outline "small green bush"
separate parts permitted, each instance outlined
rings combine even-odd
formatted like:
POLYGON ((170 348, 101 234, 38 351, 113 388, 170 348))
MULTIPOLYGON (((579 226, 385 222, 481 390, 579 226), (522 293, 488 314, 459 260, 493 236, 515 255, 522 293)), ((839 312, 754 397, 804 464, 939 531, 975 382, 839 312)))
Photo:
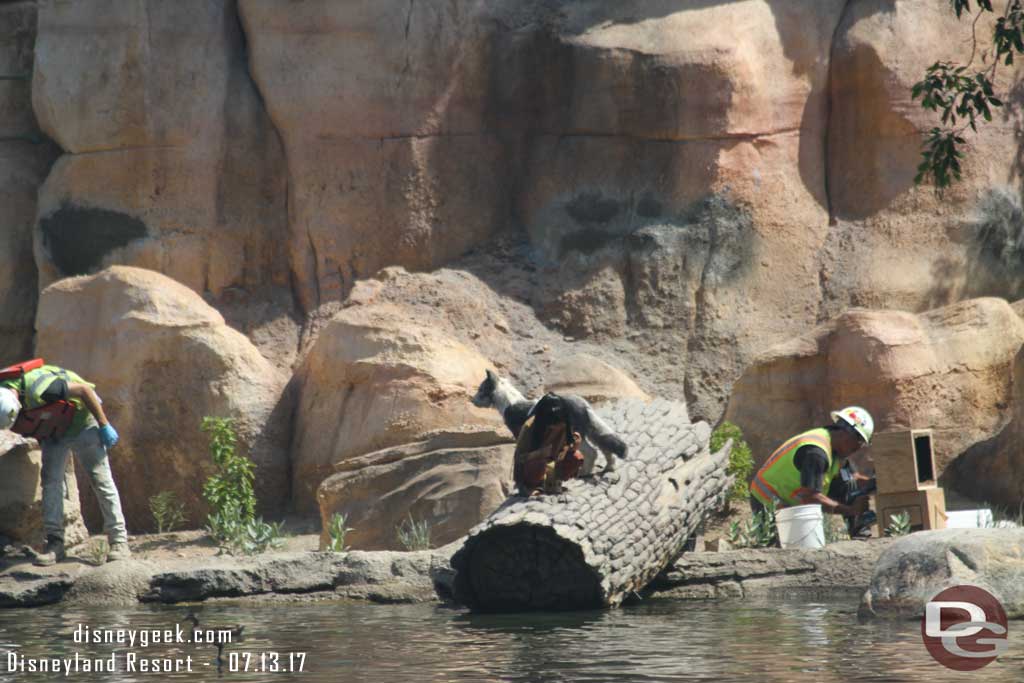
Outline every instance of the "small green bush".
POLYGON ((104 564, 107 558, 109 550, 109 545, 107 539, 98 539, 89 544, 87 551, 89 558, 93 564, 98 565, 104 564))
POLYGON ((253 486, 254 478, 254 464, 248 458, 238 455, 236 451, 237 439, 233 420, 228 418, 203 417, 202 430, 210 436, 210 452, 214 463, 215 471, 206 481, 203 488, 203 496, 214 513, 219 513, 237 504, 244 519, 251 519, 255 514, 256 503, 253 486))
POLYGON ((345 515, 338 513, 334 513, 331 517, 328 524, 328 534, 330 538, 328 549, 333 552, 343 552, 347 550, 345 543, 345 537, 347 532, 355 530, 346 526, 346 520, 345 515))
POLYGON ((715 452, 720 450, 730 438, 734 441, 728 464, 727 473, 735 478, 733 486, 729 493, 728 500, 735 502, 746 501, 749 497, 749 480, 753 472, 754 464, 751 449, 743 438, 743 434, 740 428, 731 422, 725 421, 712 433, 710 441, 710 451, 715 452))
POLYGON ((207 519, 207 530, 220 546, 229 552, 250 555, 279 547, 284 540, 281 523, 269 523, 255 516, 256 500, 254 492, 254 463, 236 452, 237 440, 233 420, 226 418, 203 417, 202 430, 209 434, 211 455, 214 463, 215 472, 204 482, 203 495, 211 509, 207 519))
POLYGON ((911 530, 910 514, 906 511, 891 516, 890 523, 885 530, 885 535, 892 537, 904 536, 909 534, 911 530))
POLYGON ((149 500, 150 508, 159 533, 169 532, 181 526, 185 519, 184 504, 179 501, 173 491, 167 490, 151 496, 149 500))
POLYGON ((407 519, 397 527, 397 534, 399 542, 406 550, 411 551, 430 549, 431 545, 430 534, 430 525, 426 520, 416 521, 410 513, 407 519))
POLYGON ((823 520, 824 534, 826 544, 829 544, 846 540, 850 540, 849 533, 846 524, 845 519, 838 515, 831 515, 827 514, 823 520))
POLYGON ((734 548, 751 548, 774 547, 779 545, 778 533, 775 518, 776 508, 775 503, 765 506, 765 511, 756 513, 744 524, 734 520, 730 525, 727 539, 734 548))

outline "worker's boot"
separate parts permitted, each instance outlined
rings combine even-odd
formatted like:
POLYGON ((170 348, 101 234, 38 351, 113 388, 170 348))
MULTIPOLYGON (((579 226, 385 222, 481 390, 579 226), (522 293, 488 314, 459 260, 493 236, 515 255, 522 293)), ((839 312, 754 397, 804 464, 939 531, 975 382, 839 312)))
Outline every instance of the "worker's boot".
POLYGON ((130 559, 132 554, 127 542, 119 542, 111 545, 111 546, 107 555, 107 562, 130 559))
POLYGON ((66 558, 65 544, 62 540, 55 537, 48 537, 44 550, 35 557, 34 564, 37 566, 51 566, 62 561, 66 558))

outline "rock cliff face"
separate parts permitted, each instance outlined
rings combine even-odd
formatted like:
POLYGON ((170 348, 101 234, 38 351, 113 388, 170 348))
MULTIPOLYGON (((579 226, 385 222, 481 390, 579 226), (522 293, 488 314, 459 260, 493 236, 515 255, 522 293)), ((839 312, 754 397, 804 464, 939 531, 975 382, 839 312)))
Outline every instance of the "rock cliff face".
MULTIPOLYGON (((363 0, 341 3, 324 0, 99 0, 93 3, 23 0, 0 4, 0 99, 0 199, 7 210, 0 213, 0 354, 13 361, 31 352, 37 292, 60 278, 124 264, 160 272, 192 290, 246 336, 276 373, 297 372, 304 387, 336 380, 308 375, 310 361, 331 368, 343 361, 313 354, 342 306, 376 295, 466 348, 477 365, 492 364, 532 393, 546 385, 552 357, 579 349, 629 373, 644 393, 686 401, 691 415, 714 422, 722 415, 736 379, 765 349, 810 332, 853 306, 921 312, 980 295, 1017 299, 1024 294, 1024 267, 1013 247, 1024 224, 1019 187, 1019 128, 1015 106, 976 137, 963 183, 942 197, 912 184, 922 131, 934 124, 909 97, 910 86, 933 60, 968 57, 967 29, 944 4, 917 0, 626 0, 598 4, 587 0, 363 0)), ((330 437, 303 437, 308 407, 300 408, 289 460, 328 463, 341 457, 330 437)), ((391 439, 372 434, 346 447, 353 456, 423 436, 414 430, 391 439)), ((310 510, 321 472, 303 485, 298 507, 310 510)), ((40 337, 38 349, 64 353, 40 337)), ((355 416, 335 417, 352 430, 355 416)))

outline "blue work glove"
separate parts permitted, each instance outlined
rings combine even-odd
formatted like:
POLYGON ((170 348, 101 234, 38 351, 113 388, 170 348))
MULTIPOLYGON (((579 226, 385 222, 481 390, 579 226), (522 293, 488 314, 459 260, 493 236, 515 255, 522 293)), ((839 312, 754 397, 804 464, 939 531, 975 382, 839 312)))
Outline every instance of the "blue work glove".
POLYGON ((119 436, 116 430, 109 424, 104 425, 99 428, 99 437, 104 447, 108 449, 114 446, 119 441, 119 436))

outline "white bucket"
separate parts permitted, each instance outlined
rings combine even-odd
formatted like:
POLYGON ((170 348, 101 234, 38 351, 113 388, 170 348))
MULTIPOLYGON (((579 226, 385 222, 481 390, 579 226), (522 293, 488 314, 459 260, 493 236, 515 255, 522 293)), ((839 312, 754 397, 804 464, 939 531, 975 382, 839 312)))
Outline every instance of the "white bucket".
POLYGON ((797 548, 812 549, 825 547, 825 542, 822 507, 818 504, 789 507, 776 511, 776 522, 781 548, 797 548))

